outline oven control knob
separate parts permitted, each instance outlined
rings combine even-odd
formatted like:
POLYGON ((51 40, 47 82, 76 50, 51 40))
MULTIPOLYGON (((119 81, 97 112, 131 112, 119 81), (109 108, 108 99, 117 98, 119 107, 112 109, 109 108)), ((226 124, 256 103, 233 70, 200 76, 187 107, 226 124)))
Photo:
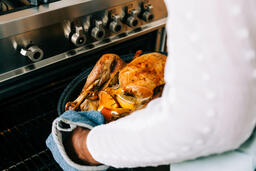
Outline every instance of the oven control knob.
POLYGON ((147 22, 149 22, 153 20, 154 18, 154 14, 152 13, 152 9, 153 9, 152 5, 148 4, 149 5, 143 5, 143 10, 144 12, 142 14, 142 19, 147 22))
POLYGON ((105 30, 103 29, 103 25, 102 21, 100 21, 96 20, 95 23, 95 27, 93 28, 91 32, 91 36, 97 40, 100 40, 104 38, 105 36, 105 30))
POLYGON ((126 21, 126 24, 131 27, 136 27, 138 25, 137 12, 134 8, 131 12, 131 13, 128 17, 126 21))
POLYGON ((74 34, 72 34, 71 38, 71 42, 77 46, 81 46, 85 44, 86 42, 86 35, 84 34, 83 27, 81 26, 75 26, 75 30, 76 30, 74 34))
POLYGON ((65 21, 64 24, 64 31, 65 37, 75 45, 77 46, 81 46, 85 44, 87 39, 85 33, 84 28, 82 28, 86 25, 82 25, 80 21, 76 21, 72 23, 69 21, 65 21))
POLYGON ((39 61, 43 58, 44 54, 43 50, 38 47, 39 46, 34 45, 32 47, 31 45, 28 49, 24 49, 22 48, 20 52, 21 55, 26 56, 32 61, 35 62, 39 61))
POLYGON ((122 29, 122 25, 120 20, 120 16, 118 15, 114 15, 112 18, 112 20, 114 21, 110 22, 109 28, 112 32, 117 33, 119 33, 122 29))
POLYGON ((151 13, 147 11, 145 12, 144 12, 142 17, 144 21, 149 22, 153 20, 154 19, 154 15, 151 13))

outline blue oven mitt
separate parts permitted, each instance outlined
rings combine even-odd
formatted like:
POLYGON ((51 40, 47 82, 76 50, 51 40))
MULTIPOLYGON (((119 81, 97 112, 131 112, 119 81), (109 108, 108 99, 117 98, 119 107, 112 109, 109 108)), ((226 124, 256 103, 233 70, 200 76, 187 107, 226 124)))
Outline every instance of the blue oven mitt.
POLYGON ((105 170, 109 167, 104 165, 94 166, 81 165, 76 163, 70 159, 68 155, 66 154, 63 143, 66 137, 78 126, 79 126, 90 129, 98 125, 104 124, 104 119, 103 115, 99 112, 95 111, 85 111, 81 112, 71 111, 67 111, 53 121, 52 128, 52 132, 47 139, 46 142, 47 147, 49 148, 52 153, 54 158, 63 170, 68 171, 89 170, 105 170))

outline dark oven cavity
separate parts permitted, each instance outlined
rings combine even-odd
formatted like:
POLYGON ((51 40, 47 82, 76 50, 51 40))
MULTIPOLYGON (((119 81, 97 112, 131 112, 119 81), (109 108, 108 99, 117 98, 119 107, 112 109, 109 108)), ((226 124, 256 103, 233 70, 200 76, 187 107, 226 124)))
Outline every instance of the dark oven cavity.
POLYGON ((146 51, 154 51, 155 45, 156 36, 158 32, 154 31, 145 35, 137 37, 126 42, 89 54, 79 56, 78 58, 70 63, 64 63, 58 66, 60 72, 53 68, 52 68, 34 77, 34 75, 23 79, 19 86, 19 83, 8 85, 3 89, 11 88, 14 93, 8 93, 7 97, 0 101, 1 114, 2 118, 0 121, 0 149, 1 153, 0 158, 0 169, 33 170, 45 170, 60 170, 60 169, 53 159, 49 151, 47 150, 44 142, 51 130, 51 124, 53 119, 57 117, 57 103, 61 93, 67 84, 77 75, 88 67, 93 66, 98 58, 105 53, 116 53, 120 55, 130 53, 134 53, 139 49, 146 51), (31 86, 32 88, 27 88, 31 86))

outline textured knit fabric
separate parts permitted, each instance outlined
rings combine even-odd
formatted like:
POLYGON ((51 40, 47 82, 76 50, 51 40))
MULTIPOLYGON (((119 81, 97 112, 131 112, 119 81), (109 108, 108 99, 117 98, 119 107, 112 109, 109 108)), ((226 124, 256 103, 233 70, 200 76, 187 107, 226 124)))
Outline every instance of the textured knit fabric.
POLYGON ((89 134, 87 141, 88 148, 94 159, 104 164, 116 167, 128 167, 147 166, 174 163, 231 150, 238 148, 251 134, 256 122, 256 61, 255 57, 256 41, 256 0, 250 0, 188 0, 166 0, 169 13, 167 26, 168 42, 168 50, 169 54, 165 70, 166 85, 164 89, 162 98, 154 100, 144 109, 112 123, 95 127, 89 134))
POLYGON ((203 157, 193 160, 186 161, 178 163, 171 164, 171 171, 255 171, 256 167, 256 131, 255 129, 253 134, 242 146, 235 150, 219 154, 207 156, 208 157, 203 157))
POLYGON ((90 129, 97 125, 103 124, 104 122, 104 118, 102 114, 96 111, 85 112, 66 111, 66 112, 62 114, 62 115, 55 119, 52 125, 52 132, 47 139, 46 142, 47 147, 49 148, 52 153, 54 158, 56 161, 64 171, 70 171, 89 170, 93 171, 100 170, 105 170, 109 167, 103 165, 95 166, 91 166, 81 165, 72 161, 66 153, 63 143, 68 135, 69 134, 78 126, 84 127, 85 128, 90 129))

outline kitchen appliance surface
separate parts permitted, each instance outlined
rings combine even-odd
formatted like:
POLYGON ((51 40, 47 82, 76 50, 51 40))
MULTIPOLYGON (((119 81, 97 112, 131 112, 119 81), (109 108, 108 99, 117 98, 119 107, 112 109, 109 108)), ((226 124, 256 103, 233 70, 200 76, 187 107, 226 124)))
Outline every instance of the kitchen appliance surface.
MULTIPOLYGON (((0 170, 61 170, 53 159, 51 154, 45 145, 45 141, 51 130, 51 124, 53 119, 57 117, 57 103, 60 96, 68 83, 80 73, 90 67, 92 67, 101 56, 106 53, 114 53, 121 55, 134 53, 138 50, 149 51, 166 51, 166 35, 165 28, 167 11, 163 0, 82 0, 0 0, 0 106, 1 110, 0 131, 0 170)), ((128 170, 169 170, 168 166, 163 166, 156 168, 145 168, 125 169, 128 170)))

